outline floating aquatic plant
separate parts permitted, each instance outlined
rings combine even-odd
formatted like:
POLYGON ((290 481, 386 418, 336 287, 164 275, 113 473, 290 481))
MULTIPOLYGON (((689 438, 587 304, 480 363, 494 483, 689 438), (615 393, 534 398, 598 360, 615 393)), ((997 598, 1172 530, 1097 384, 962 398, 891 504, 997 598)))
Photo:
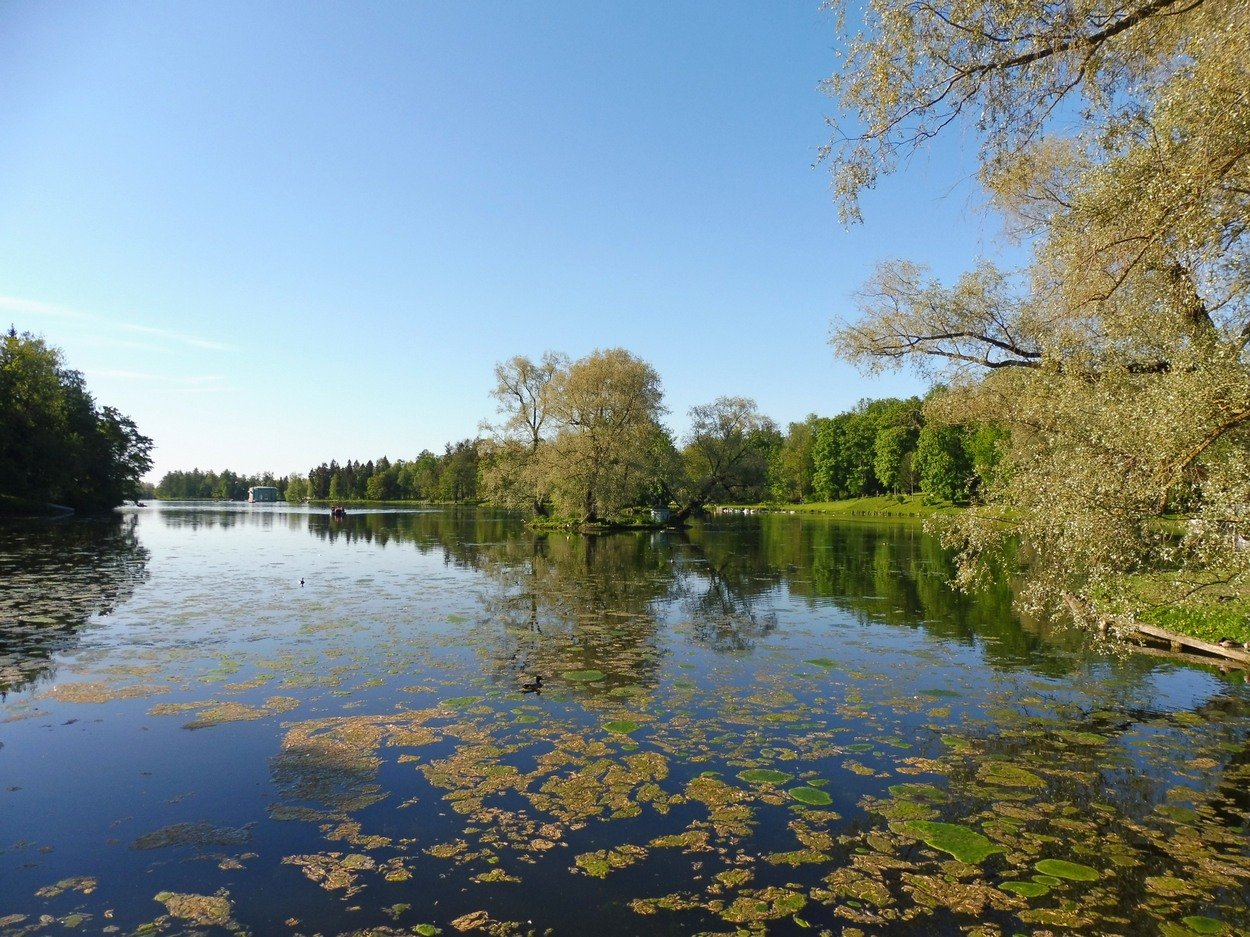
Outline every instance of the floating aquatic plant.
POLYGON ((1202 935, 1220 935, 1227 934, 1230 929, 1224 922, 1212 918, 1199 915, 1183 917, 1182 922, 1194 933, 1202 935))
POLYGON ((995 844, 982 834, 968 827, 956 824, 932 821, 913 820, 903 823, 904 829, 930 846, 950 854, 960 861, 972 864, 979 864, 992 854, 1006 852, 1003 847, 995 844))
POLYGON ((737 778, 752 784, 762 784, 781 785, 793 779, 793 775, 779 770, 762 768, 750 769, 738 773, 737 778))
POLYGON ((1045 782, 1042 778, 1030 771, 1020 766, 998 761, 991 761, 981 765, 977 773, 977 778, 985 783, 1001 786, 1012 787, 1040 788, 1045 786, 1045 782))
POLYGON ((819 789, 804 785, 790 789, 789 793, 793 799, 810 806, 826 806, 832 804, 832 799, 828 793, 819 789))
POLYGON ((1074 881, 1096 881, 1101 878, 1101 874, 1091 867, 1065 860, 1053 859, 1045 859, 1034 864, 1037 871, 1044 874, 1074 881))
POLYGON ((565 679, 574 682, 595 682, 605 680, 605 675, 602 671, 595 669, 586 669, 584 670, 573 670, 565 671, 560 675, 565 679))
POLYGON ((1033 881, 1004 881, 997 886, 1001 889, 1026 898, 1037 897, 1047 894, 1050 890, 1049 886, 1033 881))

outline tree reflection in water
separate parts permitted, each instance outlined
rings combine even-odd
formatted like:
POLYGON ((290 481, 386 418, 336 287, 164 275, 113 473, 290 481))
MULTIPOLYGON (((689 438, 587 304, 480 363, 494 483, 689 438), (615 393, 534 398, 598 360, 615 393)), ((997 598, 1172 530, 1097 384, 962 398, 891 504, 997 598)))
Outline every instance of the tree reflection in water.
POLYGON ((131 598, 138 584, 146 579, 149 551, 140 544, 135 531, 137 516, 132 514, 89 520, 7 523, 0 547, 0 582, 4 582, 4 602, 0 609, 0 697, 42 681, 54 672, 53 655, 72 649, 78 643, 80 631, 96 617, 106 615, 131 598))

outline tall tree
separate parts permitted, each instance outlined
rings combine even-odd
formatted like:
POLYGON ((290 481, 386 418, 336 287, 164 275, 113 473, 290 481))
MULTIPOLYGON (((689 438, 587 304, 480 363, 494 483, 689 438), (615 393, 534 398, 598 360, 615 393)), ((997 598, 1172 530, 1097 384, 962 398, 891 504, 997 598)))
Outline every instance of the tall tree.
POLYGON ((846 66, 828 82, 846 117, 828 151, 844 217, 859 217, 858 195, 944 127, 963 122, 980 134, 983 183, 1013 231, 1032 247, 1031 265, 1017 275, 982 264, 948 288, 905 261, 885 264, 860 293, 858 318, 841 321, 832 340, 841 354, 869 368, 909 363, 944 375, 953 389, 926 405, 932 421, 998 425, 1011 432, 984 506, 965 515, 950 535, 963 549, 962 579, 970 582, 1010 537, 1020 536, 1036 557, 1026 603, 1054 610, 1068 594, 1132 609, 1135 598, 1127 574, 1148 565, 1173 564, 1177 603, 1209 582, 1250 578, 1250 554, 1233 550, 1229 530, 1244 529, 1250 497, 1250 171, 1250 9, 1234 0, 1070 0, 1057 4, 977 1, 904 4, 873 0, 863 29, 849 39, 846 66), (1198 513, 1179 544, 1154 519, 1182 503, 1198 513))
POLYGON ((655 462, 651 457, 667 435, 658 422, 664 412, 660 377, 650 365, 623 349, 615 348, 597 351, 573 363, 556 378, 549 411, 557 428, 550 444, 539 449, 537 456, 539 470, 559 511, 589 523, 610 515, 636 501, 640 493, 655 484, 655 462))
POLYGON ((482 481, 488 496, 496 503, 519 507, 527 507, 540 516, 547 512, 549 488, 546 475, 538 471, 538 451, 552 433, 551 410, 556 379, 566 372, 569 364, 567 356, 547 350, 538 363, 524 356, 516 356, 495 366, 495 384, 490 393, 502 418, 501 423, 482 426, 489 434, 483 445, 484 455, 482 481))
POLYGON ((780 446, 780 435, 773 421, 760 413, 754 400, 741 397, 721 396, 711 403, 692 407, 689 413, 691 424, 682 453, 685 471, 685 490, 681 496, 681 516, 686 515, 711 500, 741 500, 753 502, 763 500, 767 495, 768 467, 773 454, 780 446))
POLYGON ((807 416, 804 421, 789 424, 785 437, 771 459, 769 476, 771 494, 777 500, 795 502, 811 500, 814 495, 813 478, 814 473, 813 450, 816 436, 827 421, 813 413, 807 416))

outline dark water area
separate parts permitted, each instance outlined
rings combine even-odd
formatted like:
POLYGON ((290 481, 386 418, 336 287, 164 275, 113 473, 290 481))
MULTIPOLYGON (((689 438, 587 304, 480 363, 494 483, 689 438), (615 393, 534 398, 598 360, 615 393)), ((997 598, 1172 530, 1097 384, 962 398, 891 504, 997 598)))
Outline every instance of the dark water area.
POLYGON ((286 505, 153 505, 106 520, 0 526, 0 934, 459 934, 1034 934, 1246 934, 1250 929, 1250 692, 1241 672, 1096 650, 1076 636, 1015 616, 1008 584, 972 597, 949 590, 950 558, 917 526, 782 516, 716 518, 683 534, 534 535, 509 515, 468 509, 359 511, 342 520, 286 505))

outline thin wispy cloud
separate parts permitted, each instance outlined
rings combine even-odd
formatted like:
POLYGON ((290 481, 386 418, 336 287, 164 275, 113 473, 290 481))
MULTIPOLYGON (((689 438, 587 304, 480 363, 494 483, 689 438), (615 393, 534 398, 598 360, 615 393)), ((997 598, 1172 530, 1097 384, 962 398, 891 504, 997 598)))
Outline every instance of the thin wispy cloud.
POLYGON ((160 385, 178 393, 217 393, 236 390, 226 383, 227 377, 220 375, 173 375, 121 369, 93 369, 87 372, 93 378, 140 382, 160 385))
POLYGON ((92 313, 40 301, 11 296, 0 295, 0 310, 24 315, 77 321, 124 332, 146 335, 197 348, 216 351, 234 351, 234 347, 222 342, 168 329, 112 320, 92 313))
POLYGON ((117 348, 142 351, 159 352, 163 350, 162 346, 153 343, 126 339, 97 336, 85 340, 84 344, 94 347, 111 348, 117 348))

